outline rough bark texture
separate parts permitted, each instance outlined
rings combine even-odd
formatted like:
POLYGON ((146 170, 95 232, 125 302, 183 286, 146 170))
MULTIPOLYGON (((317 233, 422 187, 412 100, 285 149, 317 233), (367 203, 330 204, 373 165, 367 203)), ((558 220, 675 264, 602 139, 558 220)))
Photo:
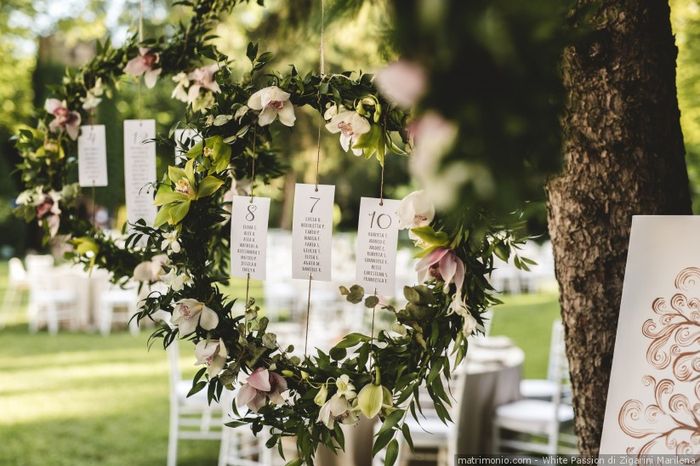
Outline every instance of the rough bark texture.
MULTIPOLYGON (((602 428, 632 215, 640 214, 691 214, 691 206, 675 83, 675 60, 677 52, 671 30, 668 3, 661 0, 619 0, 594 2, 595 11, 589 22, 594 34, 585 42, 565 50, 563 72, 568 101, 563 124, 565 163, 563 173, 547 185, 549 228, 553 244, 573 390, 579 448, 583 454, 597 454, 602 428)), ((578 8, 591 7, 592 1, 581 1, 578 8)))

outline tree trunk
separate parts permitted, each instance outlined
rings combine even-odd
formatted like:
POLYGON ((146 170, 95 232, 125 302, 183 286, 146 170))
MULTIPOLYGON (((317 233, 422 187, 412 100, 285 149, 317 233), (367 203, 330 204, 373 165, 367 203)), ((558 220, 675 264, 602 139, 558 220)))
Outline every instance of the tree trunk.
POLYGON ((675 60, 677 52, 671 30, 669 4, 661 0, 618 0, 594 1, 579 1, 579 8, 596 7, 586 24, 592 30, 585 43, 566 48, 563 60, 563 77, 568 99, 563 122, 565 166, 561 175, 551 181, 547 187, 549 231, 552 239, 571 376, 579 447, 582 454, 596 455, 600 443, 632 215, 640 214, 691 214, 691 205, 675 85, 675 60))

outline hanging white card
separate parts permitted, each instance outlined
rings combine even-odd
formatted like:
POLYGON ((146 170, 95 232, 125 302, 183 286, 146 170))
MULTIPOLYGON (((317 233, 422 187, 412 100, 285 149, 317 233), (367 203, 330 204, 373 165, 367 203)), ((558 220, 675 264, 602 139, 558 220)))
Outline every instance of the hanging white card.
POLYGON ((124 120, 124 157, 125 179, 125 190, 127 213, 127 219, 129 223, 134 223, 142 218, 148 225, 152 225, 157 209, 153 202, 153 184, 156 180, 156 162, 155 133, 155 120, 124 120))
POLYGON ((362 197, 360 207, 357 242, 356 280, 365 290, 366 294, 376 294, 382 296, 393 296, 395 291, 396 259, 398 236, 398 218, 397 211, 401 201, 395 200, 362 197))
POLYGON ((266 257, 267 237, 270 199, 263 197, 234 196, 232 203, 231 232, 231 273, 232 277, 250 278, 261 280, 266 279, 266 257))
POLYGON ((334 192, 336 187, 332 185, 296 184, 295 191, 293 219, 292 264, 292 277, 296 279, 307 279, 311 276, 312 280, 331 281, 331 262, 334 192))
POLYGON ((108 185, 105 129, 105 125, 85 125, 80 128, 80 135, 78 139, 78 159, 79 185, 82 187, 103 187, 108 185))
POLYGON ((657 455, 662 454, 700 454, 697 429, 698 379, 700 375, 700 341, 698 337, 700 286, 700 216, 633 216, 632 224, 603 429, 599 454, 657 455))
POLYGON ((186 158, 186 154, 191 147, 202 140, 201 134, 197 132, 197 130, 190 128, 185 128, 183 129, 176 129, 174 134, 175 148, 175 161, 176 163, 185 158, 186 158))

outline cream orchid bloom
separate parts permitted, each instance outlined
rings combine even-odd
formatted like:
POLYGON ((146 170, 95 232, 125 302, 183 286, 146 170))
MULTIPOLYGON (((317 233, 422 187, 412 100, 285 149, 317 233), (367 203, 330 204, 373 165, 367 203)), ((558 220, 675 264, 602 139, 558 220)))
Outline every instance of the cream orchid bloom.
MULTIPOLYGON (((191 104, 195 103, 200 96, 200 90, 211 91, 204 93, 210 95, 213 93, 217 93, 222 92, 213 75, 219 70, 219 66, 218 62, 213 64, 195 69, 187 75, 188 80, 190 81, 187 96, 187 102, 191 104)), ((213 101, 213 96, 211 96, 211 100, 213 101)))
POLYGON ((172 322, 178 327, 181 339, 182 338, 196 331, 197 325, 201 326, 205 330, 214 330, 218 325, 219 321, 219 317, 214 311, 195 299, 186 298, 176 302, 173 313, 172 322))
POLYGON ((404 60, 400 60, 389 65, 377 72, 374 78, 374 82, 378 89, 389 101, 402 108, 409 108, 415 105, 421 97, 425 94, 427 87, 427 78, 426 73, 423 67, 416 63, 404 60))
POLYGON ((269 86, 258 91, 251 95, 246 105, 251 109, 259 111, 258 122, 258 126, 266 126, 270 124, 277 118, 284 125, 290 127, 294 126, 296 118, 293 105, 290 100, 290 94, 275 86, 269 86))
POLYGON ((411 193, 400 202, 397 213, 399 221, 399 229, 407 229, 420 227, 429 225, 433 220, 435 216, 435 208, 427 194, 422 189, 411 193))
POLYGON ((142 262, 135 267, 133 273, 133 278, 138 281, 143 282, 154 282, 159 280, 163 271, 162 266, 168 262, 167 256, 163 254, 154 256, 151 260, 142 262))
POLYGON ((216 341, 201 340, 195 347, 196 365, 207 364, 207 374, 210 379, 219 374, 224 368, 227 362, 228 352, 222 338, 216 341))
POLYGON ((189 86, 190 82, 186 73, 181 72, 170 78, 177 84, 171 94, 171 98, 173 98, 183 102, 188 102, 188 93, 185 89, 189 86))
MULTIPOLYGON (((340 139, 341 147, 347 152, 356 143, 358 138, 363 134, 369 132, 371 127, 369 121, 354 111, 348 110, 343 110, 334 115, 326 125, 327 130, 334 134, 340 133, 340 139)), ((356 156, 362 155, 362 149, 351 149, 356 156)), ((326 114, 330 111, 329 109, 326 114)))
POLYGON ((356 395, 355 388, 347 374, 344 374, 336 379, 336 384, 337 390, 336 395, 344 397, 348 400, 352 400, 356 395))

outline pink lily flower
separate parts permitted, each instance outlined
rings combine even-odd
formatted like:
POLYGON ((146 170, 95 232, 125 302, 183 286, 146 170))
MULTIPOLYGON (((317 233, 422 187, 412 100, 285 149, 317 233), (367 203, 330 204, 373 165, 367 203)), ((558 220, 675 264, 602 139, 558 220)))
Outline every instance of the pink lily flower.
POLYGON ((432 277, 444 281, 444 291, 448 292, 450 283, 455 283, 457 290, 461 290, 464 281, 465 273, 465 265, 457 256, 453 250, 443 247, 439 247, 423 258, 416 264, 416 270, 418 273, 418 279, 422 283, 432 277))
POLYGON ((282 376, 274 372, 271 372, 264 368, 257 368, 251 373, 246 382, 240 389, 237 398, 237 406, 245 405, 252 411, 256 412, 266 404, 267 400, 275 404, 281 404, 285 402, 282 393, 287 390, 287 382, 282 376))
POLYGON ((376 73, 374 81, 378 89, 389 101, 402 108, 409 108, 415 105, 425 93, 427 89, 427 78, 426 73, 423 67, 416 63, 404 60, 400 60, 387 66, 376 73))
POLYGON ((188 92, 188 100, 190 104, 195 101, 199 95, 200 89, 208 90, 214 93, 218 93, 221 91, 219 86, 214 77, 214 75, 219 69, 219 64, 214 64, 198 68, 189 73, 187 77, 190 82, 188 92))
POLYGON ((159 54, 152 52, 148 48, 140 47, 139 50, 139 55, 129 61, 124 68, 124 72, 129 75, 137 77, 144 76, 144 82, 149 89, 154 87, 158 77, 162 71, 162 68, 155 68, 155 66, 159 61, 159 54))
POLYGON ((67 132, 71 139, 76 140, 78 136, 81 120, 80 113, 68 110, 66 101, 61 101, 57 99, 51 98, 46 100, 45 107, 46 112, 53 115, 55 119, 50 122, 49 127, 50 131, 55 133, 64 130, 67 132))

